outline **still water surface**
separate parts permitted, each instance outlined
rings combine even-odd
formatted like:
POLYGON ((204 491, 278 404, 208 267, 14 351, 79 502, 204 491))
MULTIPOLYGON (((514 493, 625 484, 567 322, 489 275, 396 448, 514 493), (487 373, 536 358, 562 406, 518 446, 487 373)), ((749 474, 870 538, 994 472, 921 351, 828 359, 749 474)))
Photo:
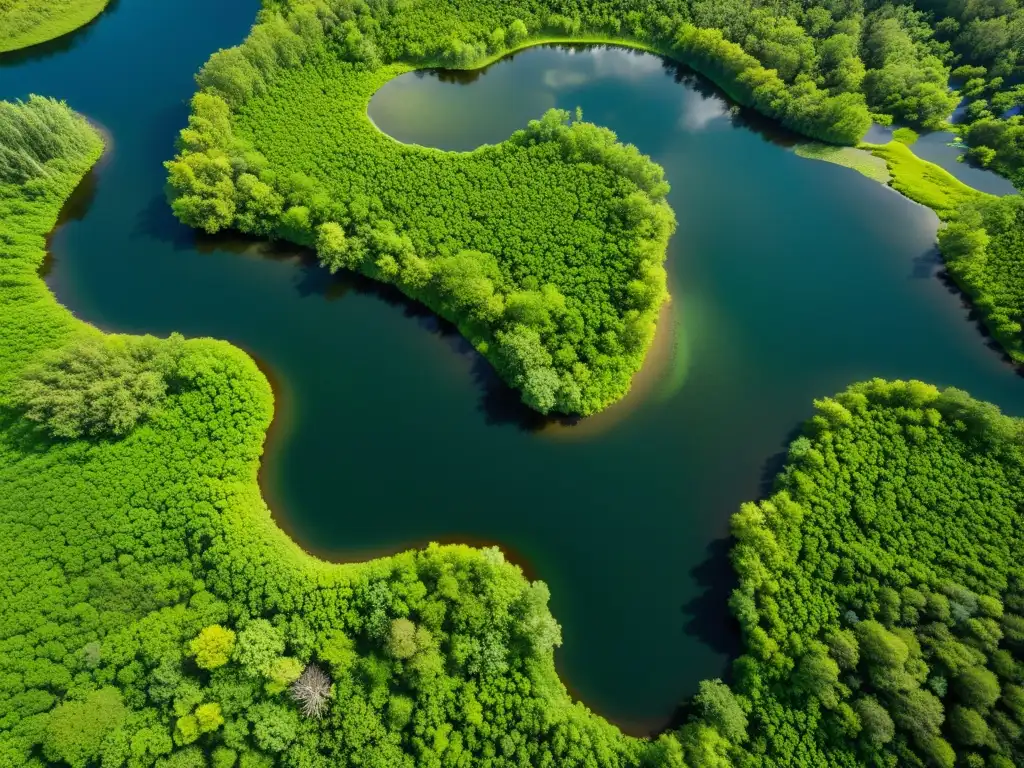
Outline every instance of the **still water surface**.
POLYGON ((988 347, 957 298, 937 279, 934 214, 847 169, 797 158, 782 138, 748 115, 735 115, 707 85, 653 57, 617 50, 536 49, 519 54, 474 77, 416 73, 391 82, 374 98, 369 111, 379 127, 401 140, 458 150, 500 140, 551 106, 582 107, 586 118, 610 127, 665 166, 679 223, 667 260, 675 299, 659 340, 661 362, 643 397, 580 427, 541 428, 456 335, 400 296, 352 278, 332 277, 297 256, 225 240, 199 239, 172 219, 163 198, 164 169, 193 90, 192 75, 213 50, 241 41, 257 10, 257 0, 121 1, 97 23, 53 46, 0 60, 0 99, 39 93, 61 97, 109 130, 114 148, 72 205, 71 218, 55 237, 48 281, 59 298, 79 316, 108 330, 223 337, 248 350, 272 373, 279 396, 278 420, 262 480, 280 522, 307 549, 339 559, 363 558, 435 540, 497 543, 552 588, 552 609, 565 630, 558 665, 571 690, 593 708, 638 733, 660 726, 701 678, 724 674, 737 637, 724 605, 732 585, 727 558, 728 517, 742 501, 759 496, 793 427, 810 414, 811 401, 865 377, 913 377, 966 389, 1016 414, 1024 413, 1024 382, 988 347))

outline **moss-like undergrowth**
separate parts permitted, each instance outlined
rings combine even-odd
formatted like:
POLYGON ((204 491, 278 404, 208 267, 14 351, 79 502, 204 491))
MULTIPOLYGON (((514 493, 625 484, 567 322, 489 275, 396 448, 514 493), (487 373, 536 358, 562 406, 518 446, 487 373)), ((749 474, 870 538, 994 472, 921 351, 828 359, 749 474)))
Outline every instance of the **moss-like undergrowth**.
POLYGON ((934 210, 941 220, 946 221, 951 217, 959 206, 972 199, 992 197, 967 185, 939 166, 919 158, 908 145, 899 141, 892 141, 883 145, 865 143, 860 146, 885 161, 891 176, 890 186, 908 198, 934 210))
POLYGON ((96 18, 109 4, 110 0, 0 0, 0 53, 12 51, 47 42, 76 30, 96 18))

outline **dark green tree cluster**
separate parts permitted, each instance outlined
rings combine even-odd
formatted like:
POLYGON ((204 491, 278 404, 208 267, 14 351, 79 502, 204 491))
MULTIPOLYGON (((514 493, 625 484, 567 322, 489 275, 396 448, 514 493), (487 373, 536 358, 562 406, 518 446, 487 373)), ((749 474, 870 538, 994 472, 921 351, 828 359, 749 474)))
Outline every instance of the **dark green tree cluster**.
POLYGON ((949 66, 952 56, 948 44, 937 40, 929 23, 931 17, 904 4, 893 5, 886 3, 880 5, 867 16, 864 31, 863 53, 866 70, 863 86, 869 104, 877 111, 909 123, 927 128, 938 128, 949 118, 958 102, 957 95, 948 91, 949 66))
POLYGON ((1024 339, 1021 322, 1024 317, 1024 199, 1019 194, 1000 198, 980 196, 964 201, 947 227, 939 230, 939 244, 950 273, 968 293, 994 336, 1016 363, 1024 363, 1024 339))
POLYGON ((1018 189, 1024 189, 1024 117, 1020 111, 1024 104, 1024 87, 1018 86, 1002 101, 1004 105, 1011 101, 1016 107, 1016 112, 1006 117, 997 117, 992 114, 984 114, 992 110, 968 110, 968 116, 977 116, 976 120, 968 124, 962 131, 963 138, 971 148, 968 153, 970 157, 982 165, 988 167, 1012 180, 1018 189))

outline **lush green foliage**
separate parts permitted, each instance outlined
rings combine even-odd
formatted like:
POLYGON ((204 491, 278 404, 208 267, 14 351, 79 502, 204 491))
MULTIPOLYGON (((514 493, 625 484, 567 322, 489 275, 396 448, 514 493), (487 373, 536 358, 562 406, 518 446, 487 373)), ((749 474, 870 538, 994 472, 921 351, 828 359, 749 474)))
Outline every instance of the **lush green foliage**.
POLYGON ((89 336, 44 356, 42 361, 25 370, 21 385, 13 393, 14 402, 25 410, 27 418, 40 423, 52 436, 67 438, 126 435, 155 410, 166 395, 169 381, 175 377, 182 339, 177 336, 163 343, 152 337, 138 338, 109 338, 89 336))
MULTIPOLYGON (((1019 189, 1024 189, 1024 117, 1018 114, 1005 119, 987 115, 968 125, 962 132, 965 140, 971 147, 969 156, 984 166, 989 167, 1012 180, 1019 189)), ((1019 106, 1024 106, 1024 87, 1014 99, 1019 106)))
POLYGON ((1022 683, 1024 679, 1024 543, 1019 513, 1024 497, 1024 425, 954 389, 943 391, 919 382, 891 383, 875 380, 816 403, 817 414, 789 450, 789 461, 770 500, 745 506, 732 523, 737 542, 732 558, 741 580, 731 604, 744 629, 748 653, 737 662, 737 688, 750 703, 751 743, 734 753, 739 763, 781 766, 1012 766, 1024 762, 1022 683))
MULTIPOLYGON (((59 208, 101 151, 95 132, 62 105, 34 98, 26 105, 0 104, 0 547, 0 764, 92 766, 488 766, 1009 766, 1024 762, 1024 598, 1019 517, 1023 490, 1020 424, 959 393, 916 384, 873 382, 821 403, 804 436, 794 442, 775 496, 736 515, 734 563, 741 581, 731 603, 747 640, 733 690, 718 681, 702 683, 687 724, 652 741, 630 739, 570 700, 553 671, 552 648, 560 642, 543 583, 529 583, 494 550, 436 546, 360 565, 328 565, 303 554, 273 524, 256 486, 256 470, 273 403, 267 383, 244 353, 218 342, 101 337, 56 304, 36 273, 59 208)), ((296 5, 285 18, 267 12, 242 51, 222 53, 205 68, 179 159, 170 166, 178 216, 212 230, 232 226, 309 245, 330 268, 355 268, 392 283, 456 321, 537 408, 562 408, 595 409, 616 396, 638 361, 664 288, 661 260, 670 224, 660 169, 603 130, 554 112, 498 146, 460 156, 397 145, 369 127, 362 109, 378 84, 413 65, 439 61, 462 66, 543 35, 614 34, 689 58, 744 102, 833 141, 848 139, 864 124, 861 82, 874 107, 926 124, 941 113, 947 52, 909 6, 836 7, 664 2, 623 13, 619 3, 516 5, 479 0, 475 5, 296 5), (314 108, 324 127, 306 125, 314 108)), ((945 212, 963 208, 947 231, 971 243, 973 205, 992 243, 1007 233, 986 276, 1012 289, 1011 248, 1018 202, 990 203, 914 162, 905 146, 877 148, 903 192, 945 212)))
MULTIPOLYGON (((393 284, 454 322, 530 405, 540 411, 591 414, 623 396, 649 345, 664 287, 660 257, 672 226, 659 169, 608 133, 553 112, 502 144, 463 155, 398 145, 375 132, 364 114, 370 96, 382 83, 414 66, 472 67, 535 41, 582 38, 619 40, 681 60, 709 76, 735 99, 809 136, 839 144, 856 144, 870 123, 869 107, 881 121, 900 120, 932 129, 944 124, 959 99, 948 87, 950 68, 966 43, 950 38, 950 19, 937 25, 934 6, 883 2, 738 4, 729 0, 658 0, 622 9, 608 0, 493 3, 366 4, 360 0, 283 0, 269 4, 243 45, 212 56, 198 78, 201 87, 176 160, 169 164, 174 210, 184 222, 211 232, 230 227, 311 246, 330 269, 348 268, 393 284)), ((1014 149, 1013 122, 998 121, 999 149, 977 149, 1008 174, 1014 149)), ((928 197, 941 180, 913 178, 903 191, 946 215, 958 201, 928 197)), ((1002 8, 970 12, 985 18, 1010 13, 1002 8)), ((900 139, 916 135, 904 127, 900 139)))
POLYGON ((877 157, 884 159, 891 177, 890 185, 906 197, 930 208, 943 220, 949 219, 960 206, 971 200, 990 197, 961 182, 943 168, 918 158, 904 142, 894 140, 884 145, 864 144, 860 145, 877 157))
POLYGON ((971 147, 970 156, 982 165, 988 166, 1011 179, 1018 188, 1024 189, 1024 123, 1019 113, 1024 103, 1024 85, 1020 82, 1024 67, 1024 5, 1017 0, 917 0, 916 4, 932 13, 936 37, 952 49, 958 65, 953 74, 961 84, 961 93, 970 100, 965 115, 966 125, 962 131, 963 138, 971 147))
POLYGON ((543 412, 592 413, 623 396, 651 341, 658 311, 665 298, 664 250, 675 221, 663 197, 668 189, 661 170, 634 148, 617 144, 614 134, 554 110, 502 144, 466 154, 446 153, 401 145, 377 131, 364 114, 371 94, 402 67, 373 68, 328 54, 322 29, 312 40, 268 22, 256 30, 245 49, 255 55, 264 29, 276 30, 273 46, 297 45, 305 65, 275 68, 271 83, 249 89, 241 78, 245 67, 215 56, 199 78, 208 90, 196 96, 190 127, 182 135, 182 154, 170 167, 174 211, 183 221, 213 231, 229 226, 314 246, 329 269, 351 268, 394 285, 452 320, 532 407, 543 412), (227 101, 237 102, 236 115, 229 114, 227 101))
POLYGON ((1024 317, 1024 200, 1019 194, 1002 198, 977 196, 964 202, 950 225, 939 232, 939 243, 950 272, 972 297, 986 324, 1016 363, 1024 363, 1024 339, 1021 322, 1024 317))
POLYGON ((605 131, 553 112, 500 145, 461 155, 399 145, 376 132, 364 114, 370 96, 383 82, 413 67, 439 63, 466 68, 529 42, 558 36, 616 38, 679 58, 706 73, 737 99, 809 135, 838 143, 855 143, 870 124, 859 82, 898 65, 917 77, 912 88, 889 77, 886 93, 900 103, 889 110, 909 119, 940 91, 941 112, 949 107, 945 86, 921 85, 920 73, 943 81, 948 71, 921 64, 937 45, 924 39, 922 15, 884 7, 871 12, 873 69, 866 70, 859 57, 863 15, 850 11, 784 9, 801 20, 762 9, 724 21, 709 4, 665 0, 619 18, 610 5, 597 0, 586 7, 436 3, 389 7, 337 0, 330 3, 284 2, 265 12, 243 46, 218 53, 204 66, 189 128, 183 131, 179 157, 169 165, 174 211, 184 222, 211 232, 230 227, 312 246, 330 269, 350 268, 395 285, 453 321, 531 406, 543 412, 594 413, 623 395, 652 338, 657 310, 665 294, 661 257, 672 226, 660 169, 605 131))
POLYGON ((893 133, 893 139, 908 146, 912 146, 919 138, 919 134, 911 128, 905 127, 899 127, 893 133))
MULTIPOLYGON (((681 60, 704 72, 737 100, 813 138, 854 145, 869 127, 869 107, 884 123, 895 119, 932 129, 943 125, 959 99, 948 87, 951 65, 981 49, 982 29, 1007 28, 999 58, 1005 78, 1016 72, 1019 29, 1015 0, 985 8, 880 2, 739 4, 728 0, 658 0, 622 9, 607 0, 494 3, 367 4, 359 0, 283 0, 270 4, 242 46, 215 54, 201 72, 191 125, 183 132, 179 157, 169 165, 175 212, 186 223, 212 231, 230 227, 313 246, 330 269, 351 268, 390 283, 451 319, 534 409, 589 414, 621 397, 644 356, 664 292, 659 256, 672 226, 657 168, 594 127, 552 114, 500 145, 460 156, 394 144, 371 129, 364 111, 372 92, 389 78, 420 65, 471 67, 533 42, 561 38, 619 40, 681 60), (958 14, 971 30, 959 33, 958 14)), ((989 120, 976 109, 970 115, 975 155, 1013 177, 1018 147, 1014 120, 989 120)), ((925 177, 911 171, 901 191, 947 215, 959 202, 948 180, 927 178, 932 167, 921 165, 925 177)), ((1002 87, 967 65, 965 93, 1002 87)), ((998 104, 1011 107, 1016 89, 998 91, 998 104)), ((890 149, 886 161, 913 165, 890 149)), ((904 127, 900 140, 917 135, 904 127)))
POLYGON ((0 53, 27 47, 48 41, 68 33, 86 24, 104 10, 111 0, 0 0, 0 53))

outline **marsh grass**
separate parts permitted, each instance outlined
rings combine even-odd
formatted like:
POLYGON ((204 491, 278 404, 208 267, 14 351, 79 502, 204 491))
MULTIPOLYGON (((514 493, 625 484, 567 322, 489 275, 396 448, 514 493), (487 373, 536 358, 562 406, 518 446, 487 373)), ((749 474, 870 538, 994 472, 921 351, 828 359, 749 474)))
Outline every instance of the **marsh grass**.
POLYGON ((13 51, 49 41, 80 28, 94 19, 106 8, 111 0, 0 0, 0 53, 13 51))

